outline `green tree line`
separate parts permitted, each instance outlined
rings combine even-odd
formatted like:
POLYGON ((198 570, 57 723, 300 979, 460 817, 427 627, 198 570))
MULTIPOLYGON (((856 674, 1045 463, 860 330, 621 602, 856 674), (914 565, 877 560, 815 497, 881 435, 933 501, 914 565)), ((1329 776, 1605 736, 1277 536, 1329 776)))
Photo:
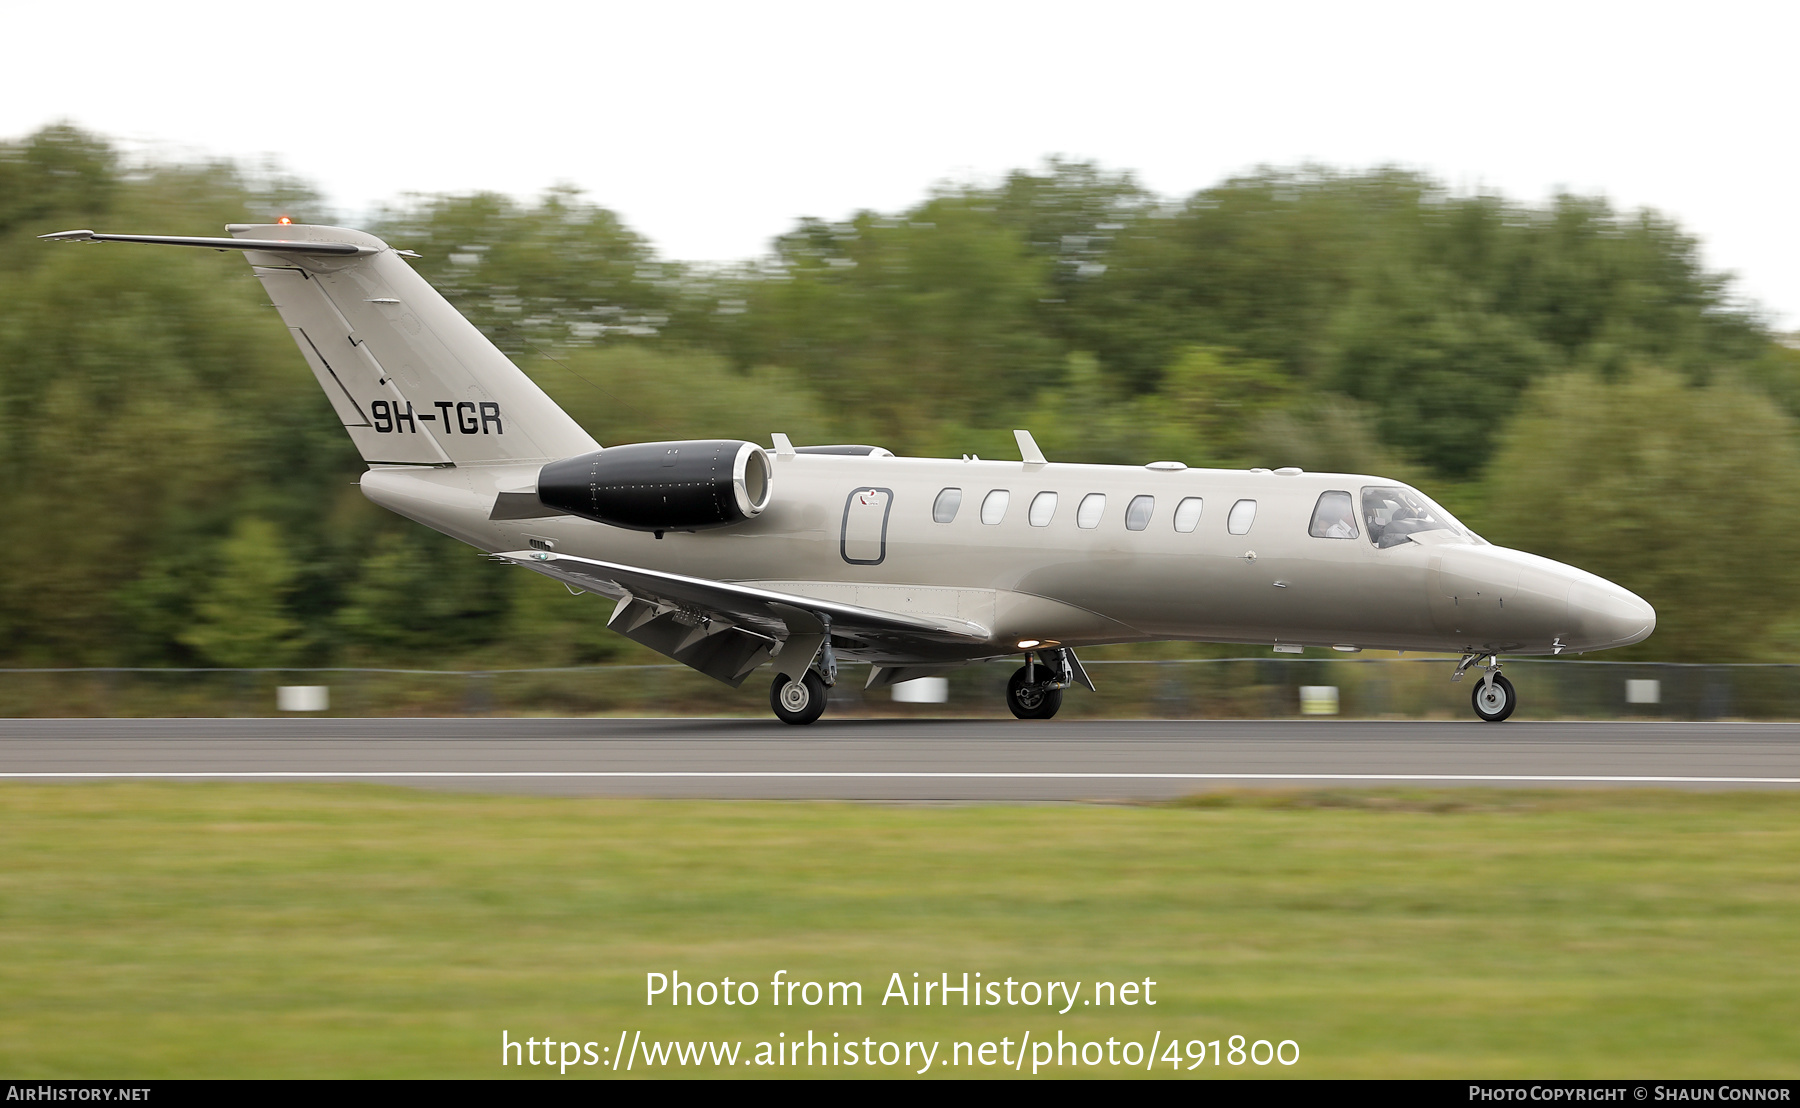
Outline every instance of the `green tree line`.
MULTIPOLYGON (((904 212, 800 220, 760 260, 707 268, 666 259, 613 213, 565 187, 526 203, 496 194, 409 197, 367 229, 422 255, 421 271, 603 443, 706 436, 876 442, 903 453, 1008 455, 1011 427, 1029 426, 1056 460, 1351 469, 1416 481, 1493 540, 1573 562, 1636 589, 1659 608, 1659 632, 1629 655, 1674 660, 1783 660, 1800 644, 1800 352, 1701 261, 1696 241, 1668 218, 1573 195, 1530 206, 1491 195, 1459 196, 1415 172, 1263 169, 1172 200, 1088 162, 1052 161, 992 184, 940 188, 904 212)), ((10 557, 0 580, 0 665, 566 664, 624 657, 639 649, 604 630, 605 607, 531 575, 501 571, 464 547, 372 507, 353 484, 362 466, 246 266, 212 253, 46 246, 34 236, 71 227, 209 235, 231 221, 335 221, 305 182, 228 163, 129 165, 104 138, 59 125, 0 147, 0 525, 10 557)))

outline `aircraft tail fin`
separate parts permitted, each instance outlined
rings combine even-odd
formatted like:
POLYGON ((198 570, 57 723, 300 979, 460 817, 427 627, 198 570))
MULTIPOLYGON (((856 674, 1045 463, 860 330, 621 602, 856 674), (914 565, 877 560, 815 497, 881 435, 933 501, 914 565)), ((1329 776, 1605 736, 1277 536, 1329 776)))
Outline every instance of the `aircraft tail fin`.
POLYGON ((230 238, 98 234, 74 230, 42 237, 64 241, 118 241, 242 250, 364 460, 371 464, 466 465, 544 462, 598 450, 594 440, 383 240, 345 228, 291 224, 230 225, 230 238))

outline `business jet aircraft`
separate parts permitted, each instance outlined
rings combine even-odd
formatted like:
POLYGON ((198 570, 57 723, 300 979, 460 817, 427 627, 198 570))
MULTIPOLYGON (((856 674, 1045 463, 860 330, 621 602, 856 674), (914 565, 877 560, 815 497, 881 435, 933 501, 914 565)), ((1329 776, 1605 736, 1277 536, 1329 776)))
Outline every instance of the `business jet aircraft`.
POLYGON ((910 458, 863 446, 704 440, 600 446, 409 266, 401 252, 365 232, 288 223, 228 226, 224 239, 61 232, 43 238, 79 242, 121 241, 243 251, 368 467, 360 486, 372 502, 517 565, 616 601, 609 627, 734 688, 771 662, 773 713, 791 725, 817 720, 844 659, 871 663, 870 688, 1015 654, 1025 658, 1006 690, 1015 717, 1049 719, 1072 684, 1093 688, 1076 647, 1160 639, 1267 644, 1277 651, 1386 649, 1461 653, 1453 681, 1478 664, 1472 707, 1482 720, 1505 721, 1518 702, 1499 655, 1576 653, 1638 643, 1654 630, 1653 607, 1624 588, 1568 565, 1487 543, 1416 489, 1380 476, 1276 470, 1193 469, 1171 460, 1138 467, 1049 463, 1026 431, 1016 432, 1022 461, 910 458))

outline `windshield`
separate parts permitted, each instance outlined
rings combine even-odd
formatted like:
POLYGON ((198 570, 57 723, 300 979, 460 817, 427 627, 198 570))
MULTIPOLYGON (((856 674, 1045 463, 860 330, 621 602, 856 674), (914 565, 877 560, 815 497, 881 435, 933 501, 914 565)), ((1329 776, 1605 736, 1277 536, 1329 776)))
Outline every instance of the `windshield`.
POLYGON ((1369 539, 1379 548, 1388 548, 1410 540, 1411 534, 1433 530, 1449 530, 1470 541, 1485 544, 1484 540, 1465 527, 1445 510, 1417 491, 1403 486, 1377 486, 1362 488, 1363 514, 1369 539))

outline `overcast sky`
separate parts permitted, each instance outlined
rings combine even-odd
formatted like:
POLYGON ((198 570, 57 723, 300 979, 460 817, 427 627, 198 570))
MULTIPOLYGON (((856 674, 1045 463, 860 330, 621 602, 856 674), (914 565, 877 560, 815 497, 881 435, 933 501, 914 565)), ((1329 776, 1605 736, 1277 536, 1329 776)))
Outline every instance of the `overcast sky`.
POLYGON ((907 207, 937 181, 987 179, 1054 154, 1096 159, 1174 197, 1258 164, 1403 165, 1431 172, 1459 190, 1490 189, 1534 201, 1562 187, 1663 210, 1703 240, 1707 264, 1737 272, 1742 292, 1800 328, 1800 236, 1795 213, 1795 58, 1800 6, 1772 3, 1374 3, 921 2, 541 3, 315 2, 271 7, 219 2, 69 2, 8 8, 0 83, 0 136, 18 137, 59 118, 165 155, 269 156, 323 188, 339 211, 354 216, 403 193, 497 190, 525 196, 566 181, 618 212, 671 258, 724 261, 758 254, 799 216, 907 207))

